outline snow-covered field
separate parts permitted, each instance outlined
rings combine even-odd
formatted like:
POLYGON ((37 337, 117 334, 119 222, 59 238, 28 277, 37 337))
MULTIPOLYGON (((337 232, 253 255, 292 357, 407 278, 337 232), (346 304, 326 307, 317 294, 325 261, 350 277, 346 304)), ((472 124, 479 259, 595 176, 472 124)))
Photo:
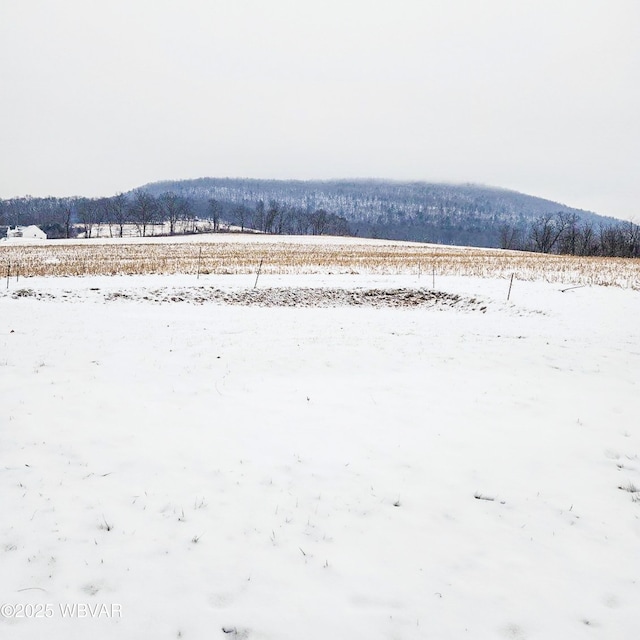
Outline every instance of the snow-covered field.
MULTIPOLYGON (((438 277, 436 289, 460 297, 456 304, 356 306, 296 307, 221 304, 197 295, 204 290, 236 293, 253 287, 255 276, 174 276, 31 278, 0 292, 0 617, 0 639, 245 638, 250 640, 561 638, 636 638, 640 624, 640 494, 640 425, 640 292, 610 287, 567 288, 558 283, 516 281, 507 304, 507 279, 438 277)), ((383 290, 431 287, 430 278, 413 275, 263 275, 259 290, 383 290)))

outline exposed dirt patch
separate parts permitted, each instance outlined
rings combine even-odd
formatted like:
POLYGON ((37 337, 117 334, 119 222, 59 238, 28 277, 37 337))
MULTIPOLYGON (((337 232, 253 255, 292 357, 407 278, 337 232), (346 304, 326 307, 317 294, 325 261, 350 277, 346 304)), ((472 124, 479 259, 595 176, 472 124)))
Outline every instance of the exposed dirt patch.
MULTIPOLYGON (((244 306, 277 307, 329 307, 352 306, 379 307, 407 307, 430 306, 465 308, 484 312, 487 308, 486 304, 474 298, 465 298, 458 295, 424 289, 352 289, 330 288, 281 288, 247 289, 231 291, 208 287, 188 288, 150 290, 140 294, 139 298, 154 302, 186 302, 199 304, 211 302, 221 304, 244 306)), ((108 295, 107 299, 124 298, 126 294, 115 292, 108 295)))
POLYGON ((13 299, 26 298, 75 302, 84 301, 110 302, 119 301, 132 302, 141 301, 159 304, 176 303, 204 304, 209 303, 224 305, 266 307, 336 307, 353 306, 381 308, 386 307, 430 307, 443 309, 452 308, 459 310, 486 312, 487 303, 478 299, 465 297, 455 294, 421 288, 364 289, 286 287, 227 290, 203 286, 197 287, 174 287, 123 289, 101 289, 96 287, 79 291, 43 292, 31 289, 18 289, 9 294, 13 299))

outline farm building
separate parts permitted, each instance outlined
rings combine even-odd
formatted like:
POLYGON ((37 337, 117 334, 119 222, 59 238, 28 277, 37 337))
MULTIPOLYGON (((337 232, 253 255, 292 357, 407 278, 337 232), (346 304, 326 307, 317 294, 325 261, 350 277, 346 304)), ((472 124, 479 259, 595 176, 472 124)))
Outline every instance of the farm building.
POLYGON ((38 227, 34 225, 27 226, 17 226, 13 228, 9 227, 7 231, 7 238, 16 238, 39 239, 47 239, 47 235, 38 227))

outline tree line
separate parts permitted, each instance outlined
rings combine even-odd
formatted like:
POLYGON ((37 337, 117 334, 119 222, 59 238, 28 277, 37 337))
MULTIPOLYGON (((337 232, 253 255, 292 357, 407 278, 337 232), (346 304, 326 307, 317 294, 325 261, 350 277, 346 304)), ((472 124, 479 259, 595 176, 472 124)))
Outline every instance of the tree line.
POLYGON ((527 225, 512 223, 502 223, 499 228, 499 247, 505 249, 524 250, 545 253, 553 253, 583 256, 599 256, 633 258, 640 258, 640 226, 630 221, 626 222, 622 221, 596 224, 590 220, 581 220, 579 216, 573 213, 558 212, 554 214, 543 214, 527 225))
POLYGON ((398 205, 369 220, 349 220, 326 209, 289 203, 274 199, 256 201, 192 196, 172 191, 155 194, 145 189, 106 198, 37 198, 28 196, 0 201, 0 237, 4 227, 36 224, 51 238, 94 237, 98 228, 116 238, 131 234, 131 229, 142 238, 148 235, 231 231, 302 235, 345 235, 486 247, 587 256, 640 257, 640 226, 634 223, 582 216, 573 211, 546 212, 536 217, 488 215, 482 212, 473 213, 454 210, 408 212, 398 205))
POLYGON ((127 227, 132 226, 140 237, 158 235, 156 226, 163 224, 163 234, 231 231, 254 231, 271 234, 317 235, 351 235, 351 230, 345 218, 322 209, 309 211, 273 200, 266 202, 260 200, 255 205, 227 202, 214 198, 192 198, 168 191, 156 196, 143 189, 129 194, 120 193, 112 197, 98 198, 36 198, 28 196, 0 201, 0 227, 37 225, 51 238, 94 237, 97 228, 107 227, 111 237, 122 237, 127 227))

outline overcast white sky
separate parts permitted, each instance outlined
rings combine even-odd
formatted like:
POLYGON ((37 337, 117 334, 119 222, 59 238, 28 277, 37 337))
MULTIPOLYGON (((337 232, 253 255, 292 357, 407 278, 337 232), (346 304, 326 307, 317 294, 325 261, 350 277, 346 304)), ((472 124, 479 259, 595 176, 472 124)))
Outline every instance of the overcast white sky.
POLYGON ((616 217, 640 219, 640 1, 629 0, 0 0, 0 198, 21 195, 109 195, 155 180, 202 177, 309 178, 371 177, 480 183, 514 189, 616 217))

